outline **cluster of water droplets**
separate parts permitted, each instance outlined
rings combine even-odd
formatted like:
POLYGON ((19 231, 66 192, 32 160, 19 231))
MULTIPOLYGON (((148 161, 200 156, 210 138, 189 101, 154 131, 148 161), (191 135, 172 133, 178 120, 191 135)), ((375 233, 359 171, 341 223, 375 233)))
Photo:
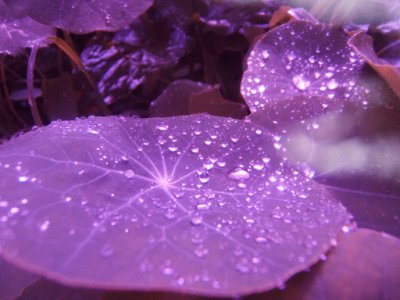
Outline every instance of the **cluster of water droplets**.
POLYGON ((358 102, 364 106, 368 105, 368 100, 369 89, 357 82, 360 71, 365 61, 346 45, 346 37, 331 29, 322 29, 316 25, 298 25, 290 23, 282 27, 272 31, 259 41, 250 54, 247 63, 248 67, 244 75, 241 87, 241 91, 252 111, 263 109, 274 103, 296 96, 326 98, 321 104, 326 109, 331 101, 349 101, 358 102), (299 32, 301 26, 305 26, 305 35, 314 34, 315 43, 304 48, 301 38, 304 32, 299 32), (285 26, 293 29, 284 29, 285 26), (338 43, 343 46, 334 46, 338 43))

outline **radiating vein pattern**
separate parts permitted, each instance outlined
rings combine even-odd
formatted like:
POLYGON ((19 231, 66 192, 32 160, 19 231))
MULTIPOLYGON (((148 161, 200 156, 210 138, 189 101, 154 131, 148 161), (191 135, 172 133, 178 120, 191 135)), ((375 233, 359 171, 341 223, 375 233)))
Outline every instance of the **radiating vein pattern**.
POLYGON ((53 123, 12 140, 0 147, 0 245, 3 256, 50 277, 72 283, 79 281, 91 285, 137 289, 155 288, 227 295, 245 292, 250 289, 272 287, 283 279, 315 262, 330 246, 332 241, 348 219, 347 211, 322 188, 291 166, 275 152, 279 142, 270 134, 247 122, 204 115, 182 117, 145 119, 117 117, 93 118, 53 123))

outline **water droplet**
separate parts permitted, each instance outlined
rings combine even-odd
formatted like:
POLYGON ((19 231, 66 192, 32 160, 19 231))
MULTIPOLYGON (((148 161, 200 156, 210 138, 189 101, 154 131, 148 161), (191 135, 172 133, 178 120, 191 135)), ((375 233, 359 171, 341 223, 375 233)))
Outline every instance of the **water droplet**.
POLYGON ((192 147, 191 152, 196 154, 199 153, 199 148, 197 147, 194 148, 193 149, 192 147))
POLYGON ((231 171, 228 175, 228 178, 234 180, 245 180, 249 178, 250 176, 250 174, 245 170, 241 168, 235 168, 235 169, 231 171))
POLYGON ((158 143, 161 145, 163 145, 168 141, 162 136, 161 135, 158 139, 158 143))
POLYGON ((176 152, 178 149, 179 148, 175 146, 172 146, 168 147, 168 150, 172 152, 176 152))
POLYGON ((234 136, 230 136, 232 137, 230 138, 232 142, 236 143, 237 142, 239 141, 239 137, 235 135, 232 135, 234 136))
POLYGON ((12 214, 16 214, 21 210, 17 207, 13 207, 10 209, 10 213, 12 214))
POLYGON ((130 179, 131 177, 132 179, 135 175, 135 172, 134 171, 130 169, 130 170, 125 171, 125 173, 124 173, 126 177, 130 179))
POLYGON ((262 53, 262 55, 264 59, 268 59, 270 55, 268 51, 267 50, 263 50, 262 53))
POLYGON ((3 208, 8 206, 8 202, 6 201, 0 201, 0 207, 4 207, 3 208))
POLYGON ((262 236, 257 236, 255 239, 256 242, 259 243, 265 243, 267 242, 267 238, 262 236))
POLYGON ((196 208, 199 210, 203 210, 201 211, 208 210, 210 208, 210 204, 206 203, 199 203, 201 204, 197 204, 196 208))
POLYGON ((267 88, 263 85, 260 85, 258 88, 259 93, 264 93, 266 89, 267 88))
POLYGON ((287 55, 287 57, 289 61, 294 61, 292 60, 296 59, 296 56, 294 52, 289 52, 287 55))
POLYGON ((25 182, 29 180, 30 179, 26 176, 19 176, 18 179, 19 182, 25 182))
POLYGON ((174 208, 169 208, 167 209, 165 214, 166 218, 171 220, 175 218, 176 214, 176 212, 174 208))
POLYGON ((200 246, 197 246, 194 252, 197 257, 201 258, 205 257, 208 253, 208 249, 203 245, 198 245, 200 246))
POLYGON ((44 221, 44 222, 40 224, 39 229, 40 227, 40 231, 44 232, 48 230, 50 223, 50 222, 51 221, 48 220, 44 221))
POLYGON ((281 192, 282 192, 286 189, 283 185, 279 185, 275 187, 277 188, 276 189, 281 192))
POLYGON ((202 215, 198 214, 199 213, 194 213, 191 218, 191 222, 194 226, 195 224, 196 226, 201 224, 203 220, 203 219, 202 215))
POLYGON ((100 253, 103 257, 109 257, 113 254, 114 250, 112 246, 110 244, 106 244, 101 248, 100 253))
POLYGON ((331 90, 332 90, 336 89, 339 85, 337 81, 333 79, 331 80, 327 83, 327 87, 331 90))
POLYGON ((209 176, 208 171, 204 168, 201 169, 197 171, 198 177, 201 183, 207 183, 209 180, 209 176))
POLYGON ((165 275, 171 275, 175 272, 174 269, 169 266, 166 266, 162 268, 162 273, 165 275))
POLYGON ((302 74, 301 74, 293 77, 292 80, 293 84, 295 85, 297 89, 302 90, 306 90, 310 85, 310 81, 306 80, 302 74))
POLYGON ((240 272, 241 273, 248 273, 250 272, 250 268, 248 264, 243 262, 239 262, 236 266, 236 270, 240 272))
POLYGON ((156 127, 156 128, 161 131, 167 131, 169 127, 167 124, 162 124, 164 123, 160 124, 156 127))
POLYGON ((94 135, 98 135, 99 133, 99 132, 93 129, 88 128, 90 129, 87 130, 87 132, 94 135))

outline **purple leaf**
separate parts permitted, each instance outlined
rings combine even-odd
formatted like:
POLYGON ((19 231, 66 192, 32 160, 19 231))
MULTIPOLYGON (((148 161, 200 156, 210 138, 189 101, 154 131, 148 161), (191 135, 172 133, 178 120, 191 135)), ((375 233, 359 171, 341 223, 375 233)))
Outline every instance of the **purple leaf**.
POLYGON ((153 1, 149 0, 117 0, 109 1, 105 0, 85 1, 71 0, 67 1, 61 0, 4 0, 4 2, 14 10, 23 12, 39 22, 57 27, 71 32, 80 33, 85 33, 98 30, 113 31, 123 28, 148 9, 153 1))
POLYGON ((330 247, 333 240, 349 218, 345 209, 320 186, 285 162, 276 152, 279 142, 270 134, 248 122, 204 115, 183 117, 139 119, 118 117, 94 118, 57 122, 14 139, 0 147, 0 244, 2 256, 28 269, 64 283, 82 287, 177 291, 216 296, 247 294, 275 287, 292 275, 316 262, 330 247))
POLYGON ((39 23, 27 16, 9 9, 3 0, 0 0, 0 24, 1 28, 0 35, 0 53, 3 54, 15 55, 22 51, 25 48, 29 48, 36 45, 46 46, 50 43, 47 38, 55 35, 55 30, 51 27, 39 23))
POLYGON ((323 114, 327 111, 339 111, 350 105, 366 108, 389 102, 387 95, 386 86, 381 86, 368 72, 364 72, 365 61, 347 45, 348 36, 339 30, 325 25, 313 24, 301 21, 294 21, 278 27, 270 31, 255 44, 247 60, 247 69, 244 74, 241 87, 242 93, 251 110, 273 110, 264 114, 274 121, 278 122, 284 119, 306 119, 323 114))

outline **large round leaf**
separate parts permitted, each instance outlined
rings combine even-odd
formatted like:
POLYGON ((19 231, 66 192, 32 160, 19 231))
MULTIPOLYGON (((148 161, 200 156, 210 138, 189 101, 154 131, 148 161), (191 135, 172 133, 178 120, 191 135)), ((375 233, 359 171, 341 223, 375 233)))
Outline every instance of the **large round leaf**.
POLYGON ((348 213, 323 188, 285 162, 275 151, 280 145, 278 140, 258 127, 247 122, 204 115, 195 115, 188 117, 141 119, 117 117, 93 118, 54 123, 14 139, 0 147, 0 245, 2 254, 6 259, 26 268, 65 283, 92 287, 149 290, 171 290, 213 295, 236 295, 264 290, 280 284, 290 276, 314 263, 331 245, 332 240, 348 220, 348 213))
POLYGON ((83 1, 77 0, 5 0, 3 1, 14 10, 23 12, 39 22, 55 26, 68 31, 79 33, 85 33, 98 30, 113 31, 120 29, 127 25, 146 10, 152 4, 152 0, 114 0, 110 1, 104 0, 87 0, 83 1))

